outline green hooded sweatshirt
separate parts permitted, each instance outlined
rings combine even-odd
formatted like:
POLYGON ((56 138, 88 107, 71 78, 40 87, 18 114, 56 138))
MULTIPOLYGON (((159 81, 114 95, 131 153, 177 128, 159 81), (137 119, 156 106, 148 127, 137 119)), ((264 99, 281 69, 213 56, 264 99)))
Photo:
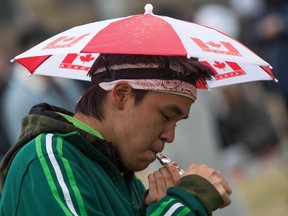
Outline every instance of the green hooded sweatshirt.
POLYGON ((22 120, 22 131, 19 140, 6 155, 2 161, 0 173, 1 200, 0 205, 0 216, 30 216, 35 215, 39 216, 86 215, 92 216, 103 215, 111 216, 146 215, 185 215, 198 216, 211 215, 212 210, 218 208, 222 201, 220 196, 210 184, 196 176, 184 177, 177 186, 169 188, 166 196, 158 202, 148 206, 143 205, 143 197, 145 193, 145 189, 141 181, 135 176, 134 172, 125 168, 119 160, 110 142, 102 138, 98 132, 81 122, 72 118, 73 114, 63 109, 45 104, 39 104, 32 108, 29 115, 22 120), (208 194, 212 201, 201 200, 208 194), (201 204, 205 202, 205 207, 201 204))

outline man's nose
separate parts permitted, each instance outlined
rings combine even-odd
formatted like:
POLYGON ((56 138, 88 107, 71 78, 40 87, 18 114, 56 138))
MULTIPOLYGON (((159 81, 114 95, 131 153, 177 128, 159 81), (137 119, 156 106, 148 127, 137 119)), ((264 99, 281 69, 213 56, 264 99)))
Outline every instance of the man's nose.
POLYGON ((169 125, 171 126, 167 126, 163 131, 161 134, 161 137, 160 138, 166 142, 169 143, 173 142, 175 138, 175 129, 176 125, 169 125))

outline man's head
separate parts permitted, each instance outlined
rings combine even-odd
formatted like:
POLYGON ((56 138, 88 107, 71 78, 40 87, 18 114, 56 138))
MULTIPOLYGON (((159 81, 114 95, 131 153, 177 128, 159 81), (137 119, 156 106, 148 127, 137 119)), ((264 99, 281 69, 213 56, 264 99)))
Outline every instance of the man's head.
POLYGON ((155 160, 155 154, 163 150, 165 143, 171 143, 174 139, 176 123, 180 120, 187 118, 189 114, 191 104, 196 100, 196 83, 205 81, 211 77, 212 73, 210 69, 202 65, 194 59, 188 59, 185 57, 141 56, 123 55, 105 55, 99 57, 90 71, 90 75, 93 83, 91 87, 78 102, 77 111, 88 118, 91 125, 103 135, 103 137, 111 141, 120 159, 124 166, 132 170, 137 171, 144 169, 155 160))
POLYGON ((81 112, 87 115, 92 116, 101 121, 104 117, 102 103, 107 94, 119 80, 125 80, 131 85, 135 99, 135 105, 142 101, 142 100, 148 91, 153 91, 177 94, 186 96, 191 98, 193 102, 197 99, 196 83, 201 83, 212 78, 213 74, 210 68, 201 64, 197 59, 191 58, 189 59, 183 56, 158 56, 136 55, 112 54, 105 54, 98 57, 88 75, 91 77, 92 82, 92 86, 83 96, 79 101, 75 110, 81 112))

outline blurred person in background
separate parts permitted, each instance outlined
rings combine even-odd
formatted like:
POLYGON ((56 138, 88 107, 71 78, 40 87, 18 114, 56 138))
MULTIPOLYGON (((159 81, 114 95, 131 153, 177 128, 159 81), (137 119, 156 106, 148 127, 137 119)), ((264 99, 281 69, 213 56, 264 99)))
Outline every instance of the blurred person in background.
POLYGON ((228 163, 231 169, 231 173, 234 177, 241 175, 241 170, 243 171, 245 166, 249 167, 249 162, 247 165, 247 161, 251 162, 251 161, 260 159, 269 159, 267 158, 278 156, 279 152, 279 144, 280 140, 276 130, 267 111, 264 100, 261 96, 264 92, 256 93, 257 89, 256 84, 244 84, 236 86, 224 87, 221 90, 221 94, 224 104, 222 112, 218 119, 219 127, 222 136, 222 146, 225 151, 232 153, 234 158, 230 157, 233 160, 228 160, 229 156, 226 159, 232 163, 228 163), (231 161, 239 161, 238 164, 231 161), (250 93, 250 97, 246 95, 250 93))
POLYGON ((287 62, 288 50, 288 0, 263 0, 264 7, 260 14, 250 21, 250 27, 249 42, 253 48, 254 47, 260 55, 265 57, 272 65, 275 76, 279 81, 278 83, 263 83, 268 104, 273 115, 275 125, 281 139, 280 147, 281 149, 281 156, 288 161, 288 87, 287 83, 288 77, 288 66, 287 62))
MULTIPOLYGON (((7 80, 8 65, 7 65, 9 61, 8 60, 7 56, 2 52, 0 50, 0 113, 3 113, 1 103, 3 102, 1 101, 3 90, 5 89, 7 80)), ((1 120, 0 123, 0 161, 1 161, 3 157, 10 147, 9 141, 6 133, 5 126, 1 120)))
MULTIPOLYGON (((19 123, 21 120, 27 113, 34 104, 45 102, 52 103, 50 104, 61 106, 69 110, 73 111, 74 105, 80 97, 84 91, 83 85, 80 85, 80 81, 77 81, 68 79, 39 76, 28 76, 28 72, 20 64, 13 64, 7 75, 7 84, 3 92, 1 100, 1 120, 8 138, 10 144, 12 145, 16 143, 19 137, 21 126, 19 123)), ((18 47, 20 52, 25 51, 38 43, 43 41, 49 37, 50 35, 48 31, 38 25, 32 25, 19 33, 18 47)))
POLYGON ((275 93, 281 94, 285 102, 286 108, 287 113, 288 111, 288 87, 287 83, 288 77, 288 66, 287 62, 288 50, 288 0, 264 0, 264 8, 260 14, 253 19, 251 23, 250 36, 250 41, 251 45, 255 47, 261 56, 265 56, 266 60, 272 64, 275 77, 280 80, 277 84, 273 83, 268 83, 265 85, 270 93, 275 93))

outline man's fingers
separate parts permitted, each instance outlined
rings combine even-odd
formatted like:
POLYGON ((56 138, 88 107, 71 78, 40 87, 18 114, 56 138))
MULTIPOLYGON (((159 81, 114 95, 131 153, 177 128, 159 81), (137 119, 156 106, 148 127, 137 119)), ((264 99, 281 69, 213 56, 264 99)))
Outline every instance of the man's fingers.
POLYGON ((162 197, 163 196, 165 196, 167 189, 166 184, 166 180, 162 173, 159 171, 154 173, 156 183, 157 191, 158 195, 162 197))
POLYGON ((162 197, 166 195, 167 187, 166 189, 166 184, 163 175, 161 174, 162 173, 158 171, 151 174, 148 176, 149 188, 149 192, 146 198, 146 202, 148 205, 159 201, 162 197))
POLYGON ((154 175, 155 174, 150 174, 149 176, 148 174, 149 189, 150 193, 152 191, 157 191, 157 187, 156 182, 154 175))
POLYGON ((231 205, 231 199, 227 193, 224 195, 222 195, 223 203, 219 208, 223 208, 229 205, 230 203, 231 205))
POLYGON ((175 185, 173 178, 169 171, 166 167, 161 167, 163 168, 160 168, 159 172, 160 170, 160 172, 163 176, 166 188, 166 189, 174 185, 175 185))
POLYGON ((231 187, 227 184, 229 183, 224 180, 223 186, 228 195, 231 195, 232 191, 231 187))
POLYGON ((201 166, 197 165, 199 164, 193 163, 189 166, 189 169, 188 167, 189 173, 187 174, 197 174, 199 171, 201 166))
POLYGON ((168 188, 173 186, 179 181, 180 177, 180 176, 177 169, 175 165, 171 163, 166 166, 161 168, 157 171, 153 173, 148 176, 149 188, 149 192, 146 198, 146 202, 147 204, 151 204, 158 201, 163 197, 165 196, 168 188))

